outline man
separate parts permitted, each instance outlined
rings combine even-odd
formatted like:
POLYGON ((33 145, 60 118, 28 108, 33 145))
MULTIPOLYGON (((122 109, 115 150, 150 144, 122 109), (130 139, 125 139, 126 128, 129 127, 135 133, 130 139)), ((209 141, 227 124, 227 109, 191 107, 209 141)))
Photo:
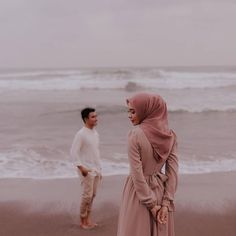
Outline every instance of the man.
POLYGON ((95 128, 97 124, 97 116, 96 112, 94 108, 84 108, 81 112, 82 119, 84 123, 84 127, 79 130, 76 135, 73 142, 71 150, 71 155, 77 168, 79 175, 81 179, 82 186, 82 192, 80 208, 80 227, 84 229, 89 229, 93 228, 98 225, 91 221, 91 212, 93 200, 96 194, 97 188, 101 178, 101 165, 100 161, 99 140, 99 136, 95 128))

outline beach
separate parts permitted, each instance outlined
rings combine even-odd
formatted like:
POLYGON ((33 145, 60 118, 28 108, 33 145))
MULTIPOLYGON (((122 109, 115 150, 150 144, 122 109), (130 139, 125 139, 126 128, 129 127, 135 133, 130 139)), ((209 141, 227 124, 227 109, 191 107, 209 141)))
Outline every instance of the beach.
MULTIPOLYGON (((93 217, 99 225, 96 229, 87 231, 79 228, 78 214, 79 210, 80 188, 80 183, 78 179, 37 180, 21 179, 6 179, 0 181, 1 194, 0 207, 0 235, 5 236, 55 236, 69 236, 78 235, 83 236, 88 235, 115 236, 117 227, 119 207, 125 176, 113 176, 111 177, 104 177, 94 204, 94 208, 93 217)), ((197 175, 188 175, 180 176, 178 191, 176 197, 175 228, 177 236, 207 236, 211 235, 218 236, 223 235, 234 236, 236 231, 235 221, 236 215, 236 191, 234 185, 234 180, 236 177, 236 172, 230 173, 197 175)))
POLYGON ((178 139, 180 176, 176 197, 175 228, 177 236, 204 236, 215 235, 235 236, 236 232, 235 222, 236 216, 236 193, 234 181, 236 177, 236 148, 235 144, 236 118, 235 74, 234 70, 223 74, 226 78, 219 80, 217 71, 211 74, 193 71, 183 72, 161 72, 157 70, 146 70, 140 74, 139 70, 112 70, 85 72, 78 71, 49 72, 10 72, 6 75, 0 73, 0 130, 0 236, 54 236, 92 235, 111 236, 116 235, 119 207, 125 179, 129 172, 127 152, 127 134, 132 127, 127 117, 126 99, 136 93, 141 91, 161 94, 167 100, 170 127, 176 132, 178 139), (102 164, 103 180, 94 204, 93 218, 100 224, 95 230, 86 231, 79 228, 80 181, 69 155, 71 145, 75 134, 83 124, 80 117, 80 110, 86 106, 91 106, 96 108, 98 115, 98 124, 97 129, 99 133, 102 164), (138 79, 142 75, 149 76, 150 87, 143 87, 144 80, 138 79), (106 78, 114 76, 112 83, 99 78, 106 78), (81 74, 92 77, 90 79, 80 78, 81 74), (63 77, 59 81, 54 79, 59 75, 63 77), (187 77, 191 78, 186 86, 187 77), (70 78, 71 74, 78 76, 70 78), (128 75, 128 79, 121 77, 128 75), (205 83, 201 81, 202 76, 205 83))

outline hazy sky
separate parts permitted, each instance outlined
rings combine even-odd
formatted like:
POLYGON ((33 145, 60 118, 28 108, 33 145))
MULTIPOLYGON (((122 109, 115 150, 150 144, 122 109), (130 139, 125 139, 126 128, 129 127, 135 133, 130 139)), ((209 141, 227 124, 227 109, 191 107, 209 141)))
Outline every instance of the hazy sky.
POLYGON ((0 68, 15 67, 21 68, 28 67, 66 67, 119 66, 156 66, 189 65, 236 65, 236 0, 82 0, 0 0, 0 68))

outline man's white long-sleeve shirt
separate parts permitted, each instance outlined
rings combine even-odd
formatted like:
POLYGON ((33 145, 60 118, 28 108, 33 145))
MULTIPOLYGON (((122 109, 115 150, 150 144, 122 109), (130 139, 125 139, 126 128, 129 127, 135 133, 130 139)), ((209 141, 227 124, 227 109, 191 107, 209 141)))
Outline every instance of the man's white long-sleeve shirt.
POLYGON ((100 159, 99 140, 99 136, 96 130, 94 129, 90 129, 86 127, 82 127, 77 133, 72 144, 71 151, 72 160, 76 166, 83 166, 91 170, 95 174, 101 174, 101 163, 100 159))

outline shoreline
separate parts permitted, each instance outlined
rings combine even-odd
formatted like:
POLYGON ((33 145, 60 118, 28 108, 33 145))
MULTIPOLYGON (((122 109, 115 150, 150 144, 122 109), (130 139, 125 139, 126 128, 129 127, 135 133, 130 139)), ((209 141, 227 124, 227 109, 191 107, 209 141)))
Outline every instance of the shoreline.
MULTIPOLYGON (((1 182, 2 181, 41 181, 39 182, 48 181, 67 181, 69 180, 74 181, 78 179, 80 177, 76 175, 75 176, 71 176, 65 177, 67 176, 57 177, 41 177, 43 178, 37 177, 0 177, 0 184, 1 182)), ((188 177, 192 178, 197 177, 204 178, 207 176, 221 175, 223 176, 232 175, 236 174, 236 171, 232 170, 233 171, 218 171, 212 172, 194 173, 179 173, 179 177, 182 179, 184 179, 188 177)), ((106 175, 102 175, 104 179, 105 178, 125 178, 130 174, 110 174, 106 175)), ((1 202, 1 198, 0 200, 1 202)))
MULTIPOLYGON (((80 183, 79 178, 35 180, 36 179, 0 179, 1 196, 0 197, 0 235, 15 236, 61 236, 88 235, 115 236, 117 227, 119 205, 126 176, 111 176, 109 177, 103 177, 103 180, 94 203, 93 214, 94 218, 100 225, 97 229, 86 231, 79 228, 78 223, 79 202, 80 194, 80 183)), ((207 236, 211 235, 218 236, 222 235, 231 236, 235 235, 236 229, 235 223, 236 213, 236 190, 234 187, 234 180, 236 177, 236 172, 229 172, 227 173, 220 173, 197 175, 180 175, 178 188, 175 201, 176 206, 175 221, 176 236, 207 236)))
MULTIPOLYGON (((18 181, 25 180, 33 180, 37 181, 56 180, 73 180, 77 179, 77 176, 69 177, 64 176, 62 177, 47 177, 43 178, 25 177, 0 177, 0 182, 3 180, 20 180, 18 181)), ((199 176, 216 175, 224 175, 224 176, 228 174, 230 175, 232 174, 236 174, 236 171, 232 170, 233 171, 218 171, 212 172, 194 173, 179 173, 180 178, 181 177, 190 176, 194 177, 195 176, 199 176)), ((104 175, 102 176, 106 178, 113 177, 126 177, 129 175, 127 174, 115 174, 111 175, 104 175)))

